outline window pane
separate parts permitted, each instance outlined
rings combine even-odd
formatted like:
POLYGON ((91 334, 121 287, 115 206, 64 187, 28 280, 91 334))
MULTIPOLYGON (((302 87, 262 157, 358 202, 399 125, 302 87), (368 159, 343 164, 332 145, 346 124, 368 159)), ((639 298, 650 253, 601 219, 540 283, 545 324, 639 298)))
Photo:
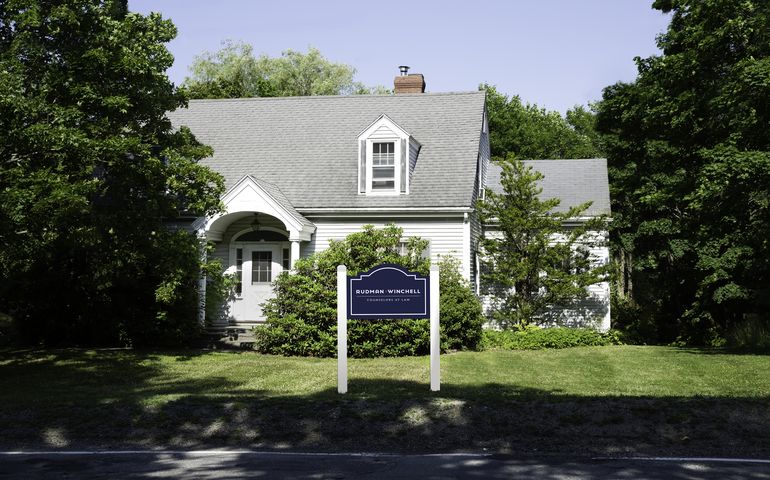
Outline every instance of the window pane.
POLYGON ((394 166, 394 142, 388 142, 386 143, 373 143, 373 151, 372 166, 394 166))
POLYGON ((270 282, 272 279, 272 252, 252 252, 252 284, 270 282))
POLYGON ((243 249, 239 247, 236 251, 236 280, 237 282, 235 288, 237 294, 240 295, 242 292, 242 286, 243 254, 243 249))
POLYGON ((372 173, 374 179, 393 179, 395 174, 395 169, 392 167, 373 167, 372 173))
POLYGON ((282 250, 282 265, 284 270, 289 270, 290 268, 290 251, 287 247, 282 250))
POLYGON ((395 182, 392 180, 383 181, 377 180, 372 180, 372 190, 393 190, 395 186, 395 182))

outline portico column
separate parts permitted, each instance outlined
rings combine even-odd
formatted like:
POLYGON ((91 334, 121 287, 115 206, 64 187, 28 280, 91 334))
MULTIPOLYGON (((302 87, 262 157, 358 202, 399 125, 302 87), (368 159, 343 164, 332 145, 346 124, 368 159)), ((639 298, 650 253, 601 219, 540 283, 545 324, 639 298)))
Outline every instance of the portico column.
MULTIPOLYGON (((198 321, 201 326, 205 326, 206 319, 205 315, 206 301, 206 288, 207 278, 204 272, 200 272, 198 284, 198 321)), ((201 265, 205 264, 207 260, 207 241, 205 233, 206 232, 200 231, 197 233, 197 237, 199 244, 199 250, 201 265)))
POLYGON ((296 261, 300 258, 300 241, 295 239, 296 240, 291 240, 290 263, 290 268, 293 269, 296 261))

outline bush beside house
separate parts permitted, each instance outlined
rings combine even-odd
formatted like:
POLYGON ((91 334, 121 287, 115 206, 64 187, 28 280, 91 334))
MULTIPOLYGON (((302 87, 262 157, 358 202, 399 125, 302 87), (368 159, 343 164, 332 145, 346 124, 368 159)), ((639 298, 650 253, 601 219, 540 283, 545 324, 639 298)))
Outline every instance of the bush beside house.
MULTIPOLYGON (((267 301, 263 308, 267 321, 266 325, 255 329, 255 348, 262 353, 289 355, 330 357, 336 354, 336 269, 338 265, 347 265, 348 275, 356 275, 382 263, 392 263, 424 275, 429 274, 430 260, 421 256, 428 243, 416 237, 409 238, 403 255, 399 251, 403 230, 393 225, 378 230, 370 225, 340 241, 333 241, 328 249, 296 262, 294 274, 281 274, 274 283, 275 297, 267 301)), ((481 306, 473 291, 458 272, 457 262, 445 258, 440 264, 440 280, 441 336, 442 349, 476 349, 480 341, 483 319, 481 306)), ((351 320, 348 325, 349 356, 356 357, 420 355, 429 353, 429 321, 405 319, 371 321, 351 320)))

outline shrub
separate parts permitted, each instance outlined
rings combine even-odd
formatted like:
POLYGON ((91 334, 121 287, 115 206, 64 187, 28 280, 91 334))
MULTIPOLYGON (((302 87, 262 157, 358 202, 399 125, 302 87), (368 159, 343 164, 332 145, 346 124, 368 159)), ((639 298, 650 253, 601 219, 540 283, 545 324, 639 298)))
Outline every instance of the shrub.
MULTIPOLYGON (((336 267, 341 264, 347 265, 348 275, 356 275, 382 263, 393 263, 424 275, 429 273, 430 261, 420 256, 428 242, 414 237, 408 241, 406 255, 399 255, 399 245, 403 231, 391 224, 380 230, 369 225, 341 241, 332 241, 328 249, 296 262, 294 274, 282 273, 273 284, 275 296, 263 305, 267 325, 255 328, 255 348, 264 353, 287 355, 330 357, 336 354, 336 328, 337 324, 336 295, 336 267)), ((348 347, 350 357, 362 357, 420 355, 429 353, 429 324, 427 320, 401 319, 397 320, 349 320, 348 325, 348 347)), ((443 349, 472 349, 477 347, 481 337, 482 313, 480 303, 458 272, 456 261, 444 260, 440 263, 441 279, 441 329, 443 349)))
POLYGON ((727 347, 740 350, 757 351, 770 352, 770 321, 758 317, 754 317, 739 323, 730 328, 727 333, 726 340, 727 347))
POLYGON ((506 330, 502 331, 492 330, 485 330, 483 334, 482 345, 484 349, 525 350, 550 349, 557 349, 584 346, 602 346, 623 344, 620 332, 615 330, 603 333, 593 329, 557 327, 553 328, 542 328, 534 326, 530 326, 517 331, 506 330))

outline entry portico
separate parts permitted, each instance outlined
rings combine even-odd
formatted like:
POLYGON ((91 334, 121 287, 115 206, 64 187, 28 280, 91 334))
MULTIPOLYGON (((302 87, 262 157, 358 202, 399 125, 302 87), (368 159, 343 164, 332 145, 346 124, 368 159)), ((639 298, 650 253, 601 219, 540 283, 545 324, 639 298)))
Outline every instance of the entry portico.
POLYGON ((280 272, 290 270, 300 255, 300 242, 309 242, 316 227, 296 210, 277 186, 250 175, 244 175, 223 197, 223 212, 205 220, 203 234, 207 240, 215 243, 215 256, 226 261, 224 267, 235 276, 237 283, 234 295, 230 303, 230 311, 220 320, 224 326, 232 319, 240 324, 264 321, 260 306, 271 294, 271 283, 280 272))

